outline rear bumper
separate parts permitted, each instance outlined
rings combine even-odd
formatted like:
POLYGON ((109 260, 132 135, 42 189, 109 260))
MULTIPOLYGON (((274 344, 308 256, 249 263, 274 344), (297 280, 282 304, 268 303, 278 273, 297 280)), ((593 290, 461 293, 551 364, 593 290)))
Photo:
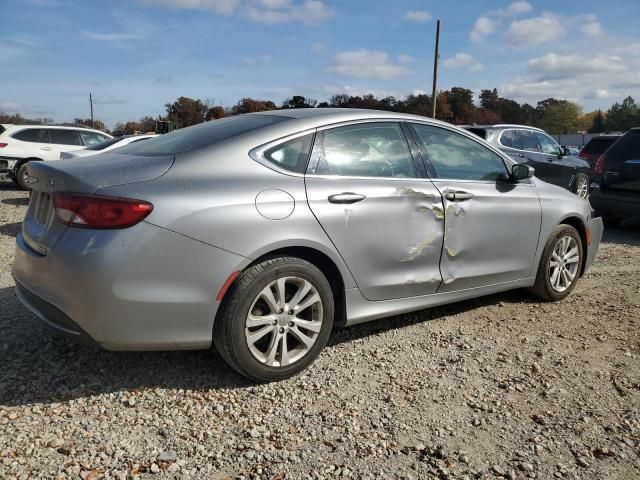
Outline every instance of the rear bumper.
POLYGON ((602 218, 598 217, 592 219, 587 222, 587 228, 589 231, 589 236, 590 242, 587 248, 587 254, 584 266, 583 273, 586 273, 592 264, 598 251, 602 236, 603 230, 603 223, 602 218))
POLYGON ((74 340, 99 346, 108 350, 158 350, 205 349, 211 346, 213 323, 219 304, 214 299, 230 273, 248 263, 247 259, 144 222, 128 229, 109 231, 69 228, 45 257, 26 245, 21 234, 16 237, 16 252, 13 269, 18 297, 26 307, 47 324, 74 340))
POLYGON ((598 212, 607 217, 630 218, 640 218, 640 191, 636 194, 628 192, 617 192, 610 190, 603 190, 597 185, 592 185, 592 190, 590 198, 590 202, 593 208, 598 212))
POLYGON ((0 156, 0 178, 5 178, 13 175, 14 169, 16 164, 18 160, 14 158, 0 156))

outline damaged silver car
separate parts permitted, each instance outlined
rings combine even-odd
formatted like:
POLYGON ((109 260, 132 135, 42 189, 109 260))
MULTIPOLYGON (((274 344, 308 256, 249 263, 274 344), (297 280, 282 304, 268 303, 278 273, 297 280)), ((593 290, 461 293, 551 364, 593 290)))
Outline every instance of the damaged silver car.
POLYGON ((351 109, 299 109, 250 114, 217 120, 177 131, 89 158, 30 163, 29 173, 32 197, 17 245, 13 270, 18 297, 37 317, 69 337, 111 350, 207 349, 214 345, 227 363, 241 374, 260 382, 287 378, 309 366, 325 345, 334 325, 345 326, 524 286, 545 300, 559 300, 568 295, 595 258, 602 232, 602 220, 592 217, 588 201, 536 178, 532 167, 520 165, 476 136, 452 125, 417 116, 351 109))

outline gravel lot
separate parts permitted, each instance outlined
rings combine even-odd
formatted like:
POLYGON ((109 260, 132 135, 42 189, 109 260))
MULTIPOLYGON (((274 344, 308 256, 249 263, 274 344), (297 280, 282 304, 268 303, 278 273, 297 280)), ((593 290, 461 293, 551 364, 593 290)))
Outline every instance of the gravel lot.
POLYGON ((206 352, 110 353, 73 345, 50 334, 15 298, 11 273, 15 237, 26 208, 27 194, 0 180, 0 478, 211 478, 293 479, 298 478, 562 478, 623 479, 640 478, 640 225, 630 224, 607 230, 595 265, 568 299, 558 304, 540 304, 520 290, 401 316, 334 332, 329 346, 306 374, 278 384, 253 386, 228 370, 219 358, 206 352))

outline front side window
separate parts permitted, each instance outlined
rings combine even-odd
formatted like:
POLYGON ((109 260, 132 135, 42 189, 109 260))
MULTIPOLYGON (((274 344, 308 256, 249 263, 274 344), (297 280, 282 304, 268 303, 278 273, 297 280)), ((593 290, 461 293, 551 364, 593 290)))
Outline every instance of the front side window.
POLYGON ((49 129, 50 140, 52 144, 71 145, 81 145, 79 136, 75 130, 65 129, 49 129))
POLYGON ((271 163, 279 167, 292 172, 300 173, 304 173, 306 169, 313 137, 312 133, 286 142, 266 151, 264 157, 271 163))
POLYGON ((89 146, 97 145, 101 143, 105 140, 105 137, 96 133, 92 132, 83 131, 79 131, 81 137, 83 141, 84 145, 89 146))
POLYGON ((438 179, 448 179, 486 181, 493 181, 507 177, 507 171, 503 160, 499 155, 475 141, 460 134, 449 130, 433 126, 420 124, 412 124, 422 149, 432 166, 438 179))
POLYGON ((530 131, 526 130, 519 130, 519 137, 521 145, 521 149, 527 151, 536 152, 540 152, 540 147, 537 139, 534 133, 530 131))
POLYGON ((22 130, 13 135, 11 137, 21 141, 40 143, 49 143, 48 137, 43 129, 37 128, 30 128, 28 129, 22 130))
POLYGON ((366 123, 341 127, 325 131, 322 143, 322 153, 316 174, 321 174, 347 176, 379 177, 411 177, 415 176, 410 152, 400 125, 396 123, 366 123))
POLYGON ((551 154, 556 155, 560 154, 560 149, 556 142, 548 136, 544 134, 539 132, 535 132, 535 136, 536 136, 540 145, 541 152, 547 154, 551 154))

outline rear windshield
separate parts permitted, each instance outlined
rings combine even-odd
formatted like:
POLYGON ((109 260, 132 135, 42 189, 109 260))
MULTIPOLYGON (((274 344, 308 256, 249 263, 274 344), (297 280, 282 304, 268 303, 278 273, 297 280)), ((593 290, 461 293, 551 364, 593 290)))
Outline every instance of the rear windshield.
POLYGON ((582 151, 584 153, 596 155, 599 155, 605 152, 618 138, 594 138, 589 141, 584 147, 582 151))
POLYGON ((116 143, 121 141, 122 139, 127 137, 117 137, 115 138, 111 138, 100 143, 91 146, 86 148, 86 150, 100 151, 116 143))
POLYGON ((215 120, 162 135, 143 142, 136 142, 114 150, 115 154, 147 156, 160 156, 181 154, 202 148, 264 127, 290 119, 289 117, 270 115, 253 115, 249 114, 215 120))
POLYGON ((631 130, 619 139, 606 153, 606 159, 607 165, 615 166, 623 163, 629 160, 640 160, 640 130, 631 130))

